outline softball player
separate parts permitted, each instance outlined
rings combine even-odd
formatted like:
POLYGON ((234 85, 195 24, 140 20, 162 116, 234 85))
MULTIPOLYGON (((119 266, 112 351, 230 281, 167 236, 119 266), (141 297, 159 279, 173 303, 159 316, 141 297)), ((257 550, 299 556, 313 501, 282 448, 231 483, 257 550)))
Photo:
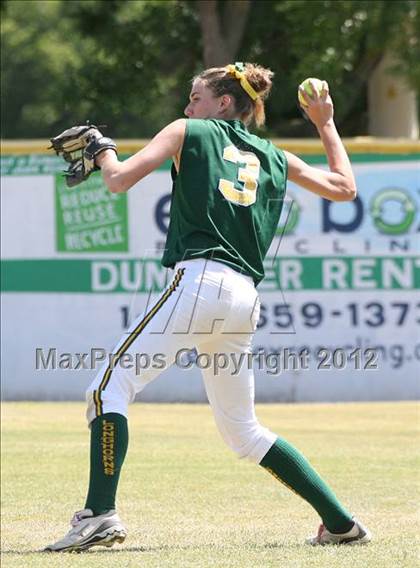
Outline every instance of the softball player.
MULTIPOLYGON (((186 119, 179 119, 165 127, 145 148, 121 163, 109 138, 101 148, 101 133, 95 135, 96 152, 90 154, 93 164, 101 169, 104 181, 111 192, 124 192, 171 157, 175 168, 170 223, 162 265, 175 269, 173 278, 159 299, 144 316, 137 319, 116 347, 113 366, 105 364, 87 391, 87 416, 91 431, 90 482, 85 507, 73 516, 71 529, 63 539, 47 547, 49 551, 83 550, 96 545, 110 546, 125 539, 126 530, 115 510, 116 490, 128 443, 127 413, 129 403, 160 371, 152 367, 137 372, 120 364, 126 355, 164 353, 168 362, 173 362, 180 350, 196 348, 199 354, 215 355, 225 353, 230 361, 251 352, 251 343, 259 315, 259 301, 256 287, 264 276, 263 261, 277 228, 288 179, 326 199, 344 201, 355 199, 356 189, 350 163, 333 121, 333 106, 326 83, 321 94, 314 87, 311 97, 303 91, 306 113, 317 128, 328 158, 330 171, 315 169, 292 154, 279 150, 270 142, 249 133, 246 126, 253 121, 258 125, 264 124, 264 100, 270 92, 272 72, 257 65, 238 63, 224 67, 207 69, 194 79, 189 102, 185 110, 186 119)), ((313 506, 323 520, 317 535, 307 540, 310 544, 363 543, 370 541, 370 533, 344 507, 302 454, 285 440, 260 425, 254 411, 254 380, 252 368, 244 364, 235 374, 230 363, 216 373, 210 368, 203 370, 203 379, 216 424, 224 441, 240 457, 247 458, 260 465, 313 506)))

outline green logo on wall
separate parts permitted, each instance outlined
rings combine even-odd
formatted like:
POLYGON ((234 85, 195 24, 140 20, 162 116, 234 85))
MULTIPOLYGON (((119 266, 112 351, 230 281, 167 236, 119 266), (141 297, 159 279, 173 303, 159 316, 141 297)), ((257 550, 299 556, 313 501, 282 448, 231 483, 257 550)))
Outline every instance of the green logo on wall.
POLYGON ((99 174, 92 175, 86 182, 74 189, 68 188, 63 175, 57 174, 55 178, 56 220, 56 242, 57 250, 61 252, 128 252, 129 248, 128 239, 127 200, 126 194, 113 194, 108 191, 99 174))
POLYGON ((377 229, 382 233, 388 235, 399 235, 407 232, 411 226, 415 218, 416 212, 416 205, 412 197, 405 191, 399 188, 391 188, 378 192, 374 197, 370 206, 373 222, 377 229))

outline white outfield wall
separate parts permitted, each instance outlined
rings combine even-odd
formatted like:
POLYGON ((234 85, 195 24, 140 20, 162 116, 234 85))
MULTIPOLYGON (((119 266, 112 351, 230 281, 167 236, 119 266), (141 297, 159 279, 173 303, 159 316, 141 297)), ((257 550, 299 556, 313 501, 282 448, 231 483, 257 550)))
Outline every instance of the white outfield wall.
MULTIPOLYGON (((416 399, 419 393, 420 345, 420 264, 419 251, 420 143, 348 142, 359 191, 359 199, 350 203, 327 203, 290 183, 278 233, 266 262, 266 277, 259 287, 262 306, 259 328, 254 339, 254 350, 264 354, 254 358, 257 401, 332 401, 416 399)), ((89 367, 92 348, 110 352, 133 318, 158 296, 170 274, 159 263, 168 223, 171 182, 167 166, 136 185, 127 195, 110 195, 97 173, 81 187, 68 191, 63 182, 61 161, 42 152, 47 143, 3 143, 1 188, 2 254, 2 399, 80 400, 95 371, 81 368, 80 357, 89 367)), ((164 373, 141 393, 142 401, 204 401, 205 395, 199 371, 192 352, 164 373)), ((326 166, 317 142, 284 141, 281 145, 321 168, 326 166)), ((140 142, 119 144, 125 154, 140 148, 140 142)))

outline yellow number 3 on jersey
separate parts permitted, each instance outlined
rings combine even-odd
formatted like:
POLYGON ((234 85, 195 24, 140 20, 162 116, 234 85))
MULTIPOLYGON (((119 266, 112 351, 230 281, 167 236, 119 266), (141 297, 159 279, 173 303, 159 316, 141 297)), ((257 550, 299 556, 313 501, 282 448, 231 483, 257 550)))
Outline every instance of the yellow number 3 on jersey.
POLYGON ((255 203, 256 199, 258 184, 258 180, 260 168, 260 161, 254 153, 241 151, 236 146, 232 145, 224 148, 223 155, 223 159, 231 162, 245 164, 245 167, 239 167, 237 180, 244 183, 242 190, 234 188, 234 183, 228 180, 220 178, 218 188, 226 199, 233 203, 244 206, 249 206, 255 203))

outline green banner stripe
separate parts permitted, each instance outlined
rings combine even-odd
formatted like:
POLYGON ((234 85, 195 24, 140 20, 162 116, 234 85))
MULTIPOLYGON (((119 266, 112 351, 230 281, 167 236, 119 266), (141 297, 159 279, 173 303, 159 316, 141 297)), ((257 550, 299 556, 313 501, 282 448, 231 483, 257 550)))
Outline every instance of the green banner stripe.
MULTIPOLYGON (((154 258, 123 260, 119 259, 71 260, 62 259, 46 260, 3 260, 1 274, 1 291, 6 292, 55 292, 78 293, 137 293, 160 292, 166 285, 168 277, 168 270, 160 265, 160 259, 154 258)), ((296 291, 313 290, 358 291, 381 290, 409 290, 420 289, 420 258, 412 256, 388 257, 297 257, 267 258, 265 262, 266 277, 259 287, 259 291, 274 292, 282 290, 296 291)))
MULTIPOLYGON (((352 163, 362 163, 383 162, 406 161, 413 161, 420 160, 420 153, 400 154, 360 153, 350 153, 349 155, 352 163)), ((325 155, 309 155, 304 155, 298 156, 307 163, 312 164, 326 164, 327 160, 325 155)))
MULTIPOLYGON (((39 154, 32 155, 1 155, 1 175, 41 175, 61 173, 66 167, 66 163, 58 157, 39 154)), ((420 160, 420 153, 397 153, 393 154, 381 153, 351 153, 350 158, 353 163, 389 162, 398 161, 413 161, 420 160)), ((327 160, 325 154, 298 154, 306 163, 313 164, 326 164, 327 160)), ((170 170, 172 162, 169 160, 163 163, 157 170, 164 171, 170 170)), ((127 154, 122 154, 119 159, 125 159, 130 156, 127 154)))
POLYGON ((7 292, 91 292, 91 267, 92 261, 88 260, 3 260, 1 263, 1 290, 7 292))
MULTIPOLYGON (((13 155, 2 154, 0 160, 2 176, 11 175, 49 175, 62 174, 67 168, 68 164, 61 158, 53 155, 35 154, 13 155)), ((169 159, 156 169, 158 170, 170 170, 172 162, 169 159)), ((120 154, 119 159, 123 160, 128 158, 131 154, 120 154)))

